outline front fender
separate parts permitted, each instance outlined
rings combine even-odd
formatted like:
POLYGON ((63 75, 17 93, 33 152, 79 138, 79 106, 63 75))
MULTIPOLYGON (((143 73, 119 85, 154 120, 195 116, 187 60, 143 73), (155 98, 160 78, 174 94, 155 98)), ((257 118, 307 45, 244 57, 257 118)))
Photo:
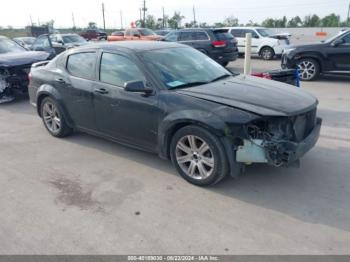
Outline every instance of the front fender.
POLYGON ((224 135, 226 130, 228 130, 228 127, 223 120, 213 113, 196 110, 184 110, 182 111, 178 111, 170 114, 164 118, 158 129, 158 149, 159 155, 163 158, 169 158, 169 149, 172 135, 180 128, 185 126, 194 124, 202 127, 207 129, 216 135, 220 137, 224 135))

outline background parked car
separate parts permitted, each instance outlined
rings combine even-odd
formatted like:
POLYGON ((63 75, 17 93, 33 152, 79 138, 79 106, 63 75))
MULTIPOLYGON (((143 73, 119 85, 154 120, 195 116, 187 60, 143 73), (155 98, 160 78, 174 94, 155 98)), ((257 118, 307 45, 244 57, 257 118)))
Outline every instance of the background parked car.
POLYGON ((88 43, 85 39, 80 36, 76 34, 46 34, 44 35, 39 36, 30 48, 31 50, 38 51, 44 51, 49 53, 50 55, 50 59, 70 48, 88 44, 88 43))
POLYGON ((14 41, 0 35, 0 103, 8 102, 13 100, 15 92, 27 93, 28 89, 28 74, 30 70, 31 64, 37 62, 47 60, 49 56, 46 52, 38 52, 28 51, 23 47, 18 44, 14 41))
POLYGON ((265 60, 270 60, 277 56, 281 56, 284 50, 288 48, 290 43, 289 39, 288 34, 275 34, 268 29, 261 27, 227 27, 226 30, 230 33, 237 39, 238 43, 238 49, 240 54, 243 55, 245 51, 245 46, 246 36, 247 32, 252 34, 252 54, 257 54, 265 60))
POLYGON ((317 78, 321 73, 332 74, 350 74, 350 30, 347 30, 321 43, 310 44, 293 47, 285 51, 282 57, 282 68, 298 68, 301 80, 309 81, 317 78))
POLYGON ((161 30, 156 30, 155 32, 156 34, 161 36, 165 36, 172 31, 174 30, 170 29, 163 29, 161 30))
POLYGON ((130 41, 133 40, 140 41, 138 40, 147 41, 156 41, 161 39, 161 36, 157 35, 153 30, 146 28, 129 28, 128 30, 127 28, 124 34, 124 37, 119 36, 115 36, 113 35, 108 37, 108 41, 121 41, 126 40, 130 41))
POLYGON ((192 29, 184 29, 171 32, 164 37, 161 41, 173 42, 177 42, 185 44, 190 46, 198 50, 207 55, 219 63, 225 66, 230 62, 236 60, 238 56, 237 42, 235 38, 224 29, 209 29, 196 28, 192 29))
POLYGON ((81 36, 87 40, 107 40, 107 33, 99 29, 89 29, 85 31, 81 33, 80 32, 80 37, 81 36))
POLYGON ((28 49, 30 48, 36 39, 35 37, 16 37, 18 38, 14 38, 13 40, 20 45, 28 49))

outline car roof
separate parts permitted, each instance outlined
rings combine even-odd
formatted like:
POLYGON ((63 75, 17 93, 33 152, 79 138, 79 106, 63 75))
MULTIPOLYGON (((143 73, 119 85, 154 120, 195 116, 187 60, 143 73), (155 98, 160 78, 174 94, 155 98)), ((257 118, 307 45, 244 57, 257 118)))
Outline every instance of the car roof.
POLYGON ((225 27, 221 29, 267 29, 264 27, 254 27, 246 26, 248 27, 243 26, 241 27, 225 27))
POLYGON ((78 47, 73 49, 73 51, 79 51, 95 49, 101 49, 113 51, 117 51, 121 49, 137 52, 155 50, 160 49, 164 49, 180 47, 184 47, 189 48, 188 46, 180 44, 173 42, 150 41, 122 41, 118 42, 110 42, 96 43, 84 46, 78 47))

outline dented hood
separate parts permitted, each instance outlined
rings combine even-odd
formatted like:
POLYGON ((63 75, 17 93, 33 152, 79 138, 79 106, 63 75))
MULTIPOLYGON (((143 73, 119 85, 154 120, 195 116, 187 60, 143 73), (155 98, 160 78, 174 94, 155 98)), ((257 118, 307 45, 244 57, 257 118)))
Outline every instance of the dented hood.
POLYGON ((252 112, 259 115, 274 116, 290 116, 300 114, 308 111, 317 106, 318 101, 315 97, 293 86, 270 80, 249 76, 240 75, 235 77, 231 77, 221 81, 189 88, 176 90, 178 93, 218 103, 252 112))
POLYGON ((0 66, 9 67, 25 65, 30 64, 41 61, 47 60, 49 56, 49 54, 45 52, 33 51, 26 51, 22 52, 14 52, 2 54, 0 54, 0 66))

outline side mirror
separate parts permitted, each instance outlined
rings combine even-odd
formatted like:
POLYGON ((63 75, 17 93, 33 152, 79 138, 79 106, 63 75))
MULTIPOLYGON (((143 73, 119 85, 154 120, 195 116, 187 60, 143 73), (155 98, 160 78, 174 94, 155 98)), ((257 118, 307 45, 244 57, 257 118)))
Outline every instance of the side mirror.
POLYGON ((342 39, 336 39, 336 40, 332 42, 332 46, 334 46, 335 47, 340 45, 344 43, 344 40, 342 39))
POLYGON ((124 84, 124 87, 125 91, 137 93, 151 94, 153 91, 152 89, 148 89, 145 84, 144 81, 129 81, 124 84))
POLYGON ((261 38, 257 35, 254 35, 253 38, 257 39, 261 38))

